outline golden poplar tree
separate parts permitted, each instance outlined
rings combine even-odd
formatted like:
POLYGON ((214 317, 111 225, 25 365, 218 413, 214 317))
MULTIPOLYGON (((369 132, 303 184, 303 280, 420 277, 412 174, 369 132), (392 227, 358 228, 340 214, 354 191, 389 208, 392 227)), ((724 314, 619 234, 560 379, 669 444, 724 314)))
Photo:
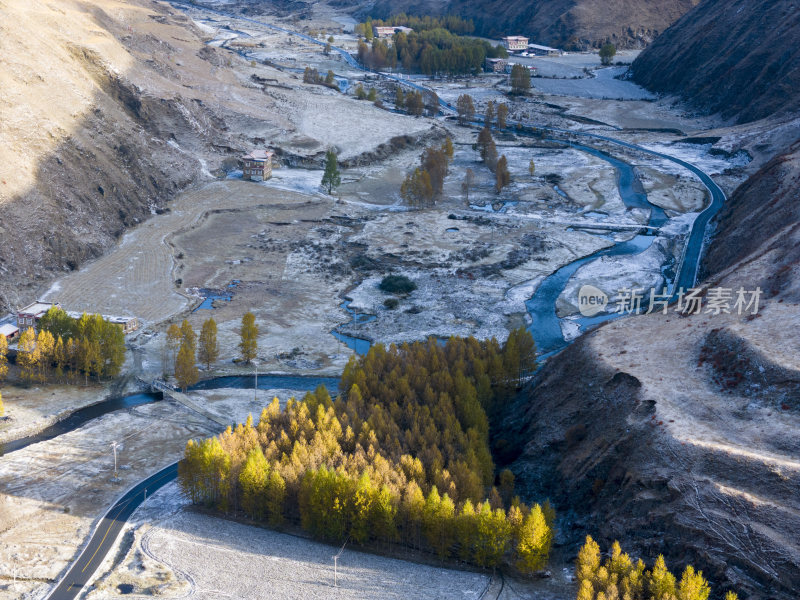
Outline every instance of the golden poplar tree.
POLYGON ((67 347, 64 342, 63 338, 59 335, 57 338, 54 348, 53 354, 53 358, 55 365, 55 372, 56 378, 60 381, 62 380, 65 372, 69 364, 69 360, 67 351, 67 347))
POLYGON ((648 589, 651 597, 655 600, 670 600, 676 596, 676 579, 667 569, 663 555, 659 555, 654 565, 647 578, 648 589))
POLYGON ((199 377, 199 373, 195 363, 195 354, 191 345, 184 341, 181 344, 176 359, 174 369, 176 379, 180 387, 184 390, 198 381, 199 377))
POLYGON ((578 590, 577 600, 595 600, 594 589, 592 584, 590 580, 583 579, 580 583, 579 592, 578 590))
POLYGON ((475 537, 477 526, 475 509, 471 500, 467 499, 464 503, 460 513, 456 520, 456 533, 459 546, 459 557, 465 561, 469 561, 472 557, 473 550, 475 543, 475 537))
POLYGON ((166 344, 169 354, 170 362, 174 364, 176 359, 182 336, 181 329, 174 323, 172 323, 167 330, 166 335, 166 344))
POLYGON ((576 565, 575 576, 579 582, 586 580, 593 583, 597 571, 601 565, 600 548, 598 544, 593 540, 591 536, 587 535, 585 543, 579 552, 576 565))
POLYGON ((39 355, 36 345, 36 335, 33 328, 27 328, 21 335, 18 344, 17 363, 21 369, 21 379, 28 382, 33 381, 36 375, 36 371, 39 361, 39 355))
POLYGON ((677 588, 677 596, 678 600, 707 600, 710 594, 710 588, 701 571, 696 571, 690 564, 684 571, 677 588))
POLYGON ((75 338, 70 338, 66 344, 66 351, 69 369, 71 374, 70 376, 71 380, 76 380, 80 366, 80 342, 75 338))
POLYGON ((490 100, 487 104, 484 116, 484 122, 486 127, 490 127, 494 119, 495 113, 495 103, 490 100))
POLYGON ((267 488, 265 502, 270 524, 274 526, 280 525, 283 521, 283 514, 286 491, 286 483, 284 479, 278 471, 274 469, 270 471, 267 483, 267 488))
POLYGON ((500 486, 499 490, 502 500, 506 505, 510 504, 514 492, 515 478, 513 473, 508 469, 503 469, 499 475, 499 480, 500 486))
POLYGON ((451 137, 448 136, 442 146, 442 150, 443 150, 448 160, 452 160, 454 155, 454 149, 451 137))
POLYGON ((55 341, 52 334, 48 331, 43 329, 39 331, 37 338, 37 346, 40 356, 38 367, 40 382, 44 383, 48 378, 51 369, 51 365, 54 359, 55 341))
POLYGON ((185 318, 181 323, 180 330, 181 341, 191 347, 192 352, 196 354, 197 346, 197 337, 190 324, 185 318))
POLYGON ((210 368, 210 364, 216 362, 219 356, 219 349, 217 339, 217 324, 213 318, 209 318, 202 325, 199 341, 198 358, 201 363, 205 364, 207 369, 210 368))
POLYGON ((543 569, 547 562, 552 542, 552 532, 546 521, 544 514, 539 504, 536 504, 525 518, 518 534, 517 553, 519 557, 518 566, 522 572, 531 573, 543 569))
POLYGON ((510 183, 510 174, 506 157, 501 156, 496 165, 495 171, 496 179, 496 192, 500 193, 504 187, 510 183))
POLYGON ((85 384, 88 385, 88 379, 90 375, 97 375, 98 379, 102 371, 102 359, 99 343, 86 337, 82 337, 78 344, 78 354, 77 359, 80 370, 83 371, 85 378, 85 384))
POLYGON ((246 513, 255 519, 261 519, 264 513, 265 495, 267 487, 269 466, 260 448, 254 448, 249 453, 239 476, 239 482, 242 492, 242 507, 246 513))
POLYGON ((509 110, 507 104, 501 102, 497 107, 497 125, 498 129, 506 129, 506 121, 508 114, 509 110))
POLYGON ((242 322, 240 334, 241 338, 239 346, 242 359, 247 362, 251 362, 257 355, 257 344, 258 328, 255 322, 255 317, 252 313, 248 312, 242 317, 242 322))
POLYGON ((8 343, 6 338, 4 335, 0 335, 0 382, 7 376, 8 370, 8 361, 7 357, 8 347, 8 343))

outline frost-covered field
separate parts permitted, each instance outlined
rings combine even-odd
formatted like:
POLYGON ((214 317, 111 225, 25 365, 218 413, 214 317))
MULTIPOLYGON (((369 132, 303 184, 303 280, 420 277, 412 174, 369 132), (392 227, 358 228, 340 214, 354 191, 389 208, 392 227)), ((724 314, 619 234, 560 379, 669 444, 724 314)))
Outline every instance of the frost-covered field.
POLYGON ((433 567, 356 551, 346 546, 339 556, 335 586, 333 556, 340 548, 261 528, 182 510, 186 503, 173 482, 157 493, 133 517, 134 526, 138 527, 134 545, 120 565, 108 576, 103 578, 89 597, 94 600, 117 597, 119 583, 131 584, 136 591, 161 589, 158 595, 167 596, 190 594, 193 598, 215 600, 231 598, 254 600, 291 599, 417 599, 466 600, 479 598, 489 583, 489 577, 481 574, 433 567))
POLYGON ((47 441, 31 445, 2 457, 0 461, 0 599, 22 598, 26 592, 34 592, 36 598, 41 598, 72 560, 98 518, 126 489, 180 457, 187 439, 206 437, 213 431, 205 420, 174 403, 162 401, 128 410, 120 410, 91 421, 81 428, 47 441), (118 441, 118 483, 112 480, 114 465, 110 444, 118 441))
POLYGON ((102 400, 108 393, 108 386, 100 386, 87 388, 67 385, 51 385, 26 388, 7 386, 2 390, 2 399, 4 406, 4 415, 0 419, 0 455, 2 451, 2 442, 10 440, 14 440, 34 433, 47 427, 75 410, 102 400))
MULTIPOLYGON (((719 174, 727 169, 746 166, 752 159, 746 151, 740 151, 732 156, 720 153, 712 153, 712 144, 672 143, 641 143, 643 147, 689 162, 710 174, 719 174)), ((672 162, 656 158, 655 160, 660 171, 667 172, 686 173, 686 170, 672 162)))
POLYGON ((573 79, 550 79, 542 77, 532 79, 532 86, 535 90, 549 94, 604 99, 637 100, 655 99, 656 96, 632 82, 623 80, 615 79, 615 77, 624 73, 627 67, 610 67, 594 71, 595 76, 591 78, 573 79))

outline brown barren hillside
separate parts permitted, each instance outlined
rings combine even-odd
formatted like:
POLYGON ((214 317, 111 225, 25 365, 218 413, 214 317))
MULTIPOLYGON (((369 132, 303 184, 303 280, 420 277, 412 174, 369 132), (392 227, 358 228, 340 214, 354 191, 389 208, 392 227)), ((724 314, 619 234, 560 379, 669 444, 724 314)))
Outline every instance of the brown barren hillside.
POLYGON ((494 443, 516 474, 524 497, 553 496, 558 510, 568 515, 561 523, 561 532, 575 551, 587 533, 599 538, 606 549, 614 540, 651 562, 661 552, 677 571, 690 562, 703 570, 717 592, 731 587, 747 598, 795 599, 800 588, 800 443, 796 433, 800 424, 800 210, 796 191, 800 182, 800 145, 769 162, 732 195, 717 221, 717 234, 704 262, 706 288, 762 290, 758 314, 702 314, 683 317, 672 311, 613 322, 587 335, 545 365, 532 384, 507 408, 504 423, 496 432, 494 443))
POLYGON ((643 52, 632 65, 633 80, 652 91, 680 95, 705 112, 715 113, 744 123, 793 109, 797 111, 800 91, 800 11, 795 0, 732 0, 725 2, 706 0, 685 15, 643 52))
POLYGON ((161 4, 146 0, 82 2, 69 0, 5 0, 0 3, 0 205, 0 308, 12 308, 20 302, 29 301, 35 290, 56 273, 76 268, 85 260, 102 254, 124 230, 160 210, 177 190, 204 176, 203 160, 218 167, 226 153, 219 148, 250 146, 226 132, 225 117, 232 112, 251 124, 254 135, 265 129, 254 106, 270 104, 260 91, 243 88, 229 69, 218 68, 221 60, 231 60, 204 46, 201 34, 189 20, 161 4), (210 103, 208 89, 239 89, 236 101, 210 103))

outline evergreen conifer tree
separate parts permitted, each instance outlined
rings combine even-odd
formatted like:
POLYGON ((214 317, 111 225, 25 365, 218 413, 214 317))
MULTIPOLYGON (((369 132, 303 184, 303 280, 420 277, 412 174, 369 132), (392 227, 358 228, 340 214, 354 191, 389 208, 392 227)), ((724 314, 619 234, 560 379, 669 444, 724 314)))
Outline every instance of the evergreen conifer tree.
POLYGON ((337 155, 333 149, 329 149, 326 154, 324 171, 321 184, 326 190, 329 195, 341 184, 341 177, 338 166, 337 155))

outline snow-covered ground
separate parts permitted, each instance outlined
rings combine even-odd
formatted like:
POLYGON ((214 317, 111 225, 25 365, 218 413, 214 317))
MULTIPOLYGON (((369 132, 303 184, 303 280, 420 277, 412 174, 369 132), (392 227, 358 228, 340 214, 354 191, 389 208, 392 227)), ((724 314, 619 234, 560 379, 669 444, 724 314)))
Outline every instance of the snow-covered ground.
POLYGON ((198 599, 245 598, 249 600, 296 599, 416 599, 467 600, 480 598, 489 583, 489 577, 483 574, 439 568, 360 552, 346 545, 338 557, 335 582, 332 555, 339 553, 340 548, 306 539, 185 510, 186 502, 173 482, 154 495, 133 515, 132 522, 136 530, 135 543, 123 561, 110 575, 102 578, 88 598, 95 600, 118 597, 120 584, 130 584, 136 592, 189 595, 198 599))
POLYGON ((594 71, 594 77, 579 79, 567 79, 533 78, 531 82, 534 90, 554 95, 559 95, 601 99, 640 100, 655 99, 655 95, 631 81, 614 79, 626 71, 627 67, 609 67, 594 71))
POLYGON ((302 169, 282 168, 273 170, 272 178, 260 184, 268 187, 272 187, 311 195, 322 194, 323 190, 321 186, 321 182, 324 171, 320 170, 302 169))
POLYGON ((2 391, 2 399, 4 406, 4 416, 0 418, 0 455, 2 455, 2 442, 18 439, 39 431, 80 408, 100 401, 110 393, 107 385, 94 385, 90 387, 67 385, 59 385, 35 386, 27 388, 5 386, 2 391))
MULTIPOLYGON (((731 156, 725 153, 712 153, 712 144, 674 143, 655 143, 651 142, 640 144, 644 147, 666 155, 674 157, 690 163, 711 175, 719 174, 728 169, 745 166, 750 162, 751 158, 747 152, 743 151, 738 152, 731 156)), ((658 168, 664 172, 681 173, 685 174, 689 172, 671 161, 655 158, 658 168)))

